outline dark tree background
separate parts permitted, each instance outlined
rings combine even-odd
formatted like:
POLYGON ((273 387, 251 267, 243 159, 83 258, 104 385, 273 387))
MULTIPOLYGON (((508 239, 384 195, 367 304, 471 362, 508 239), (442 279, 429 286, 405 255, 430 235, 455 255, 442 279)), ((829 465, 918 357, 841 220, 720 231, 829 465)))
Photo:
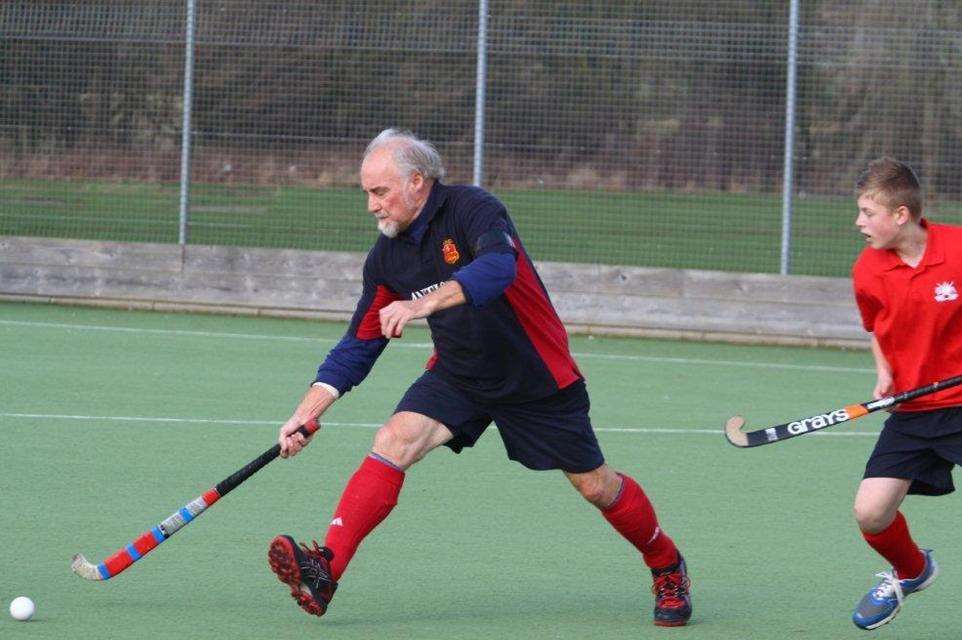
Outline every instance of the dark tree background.
MULTIPOLYGON (((504 184, 594 185, 616 189, 690 189, 775 192, 780 189, 783 157, 788 2, 748 0, 651 2, 492 0, 489 26, 485 148, 489 182, 504 184)), ((404 125, 438 142, 459 177, 469 177, 474 136, 477 5, 468 1, 311 2, 243 0, 199 2, 193 110, 197 179, 215 181, 245 169, 247 179, 270 183, 324 174, 333 182, 350 181, 360 146, 383 126, 404 125)), ((186 3, 76 0, 69 2, 6 2, 0 5, 0 176, 176 179, 180 139, 186 3)), ((800 190, 831 193, 848 188, 853 174, 871 157, 890 152, 917 164, 940 194, 961 195, 962 127, 962 19, 958 1, 820 0, 802 2, 798 81, 797 184, 800 190)))

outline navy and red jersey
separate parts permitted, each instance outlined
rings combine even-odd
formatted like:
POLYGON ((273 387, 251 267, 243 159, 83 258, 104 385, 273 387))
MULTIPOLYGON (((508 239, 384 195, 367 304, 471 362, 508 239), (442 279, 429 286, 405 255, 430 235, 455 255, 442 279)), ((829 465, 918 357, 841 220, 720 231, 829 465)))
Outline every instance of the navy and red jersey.
MULTIPOLYGON (((865 248, 855 263, 852 271, 855 296, 864 328, 873 333, 892 370, 896 393, 962 374, 962 228, 950 225, 934 224, 921 220, 927 231, 926 249, 918 265, 914 268, 905 263, 894 251, 865 248)), ((962 387, 955 387, 900 404, 899 411, 923 411, 962 405, 962 387)))
POLYGON ((569 351, 567 334, 502 202, 478 187, 444 185, 437 181, 420 213, 406 230, 393 239, 380 235, 365 261, 362 294, 347 332, 319 368, 315 381, 329 384, 343 394, 363 380, 389 341, 380 332, 379 310, 395 300, 413 300, 429 293, 446 281, 457 280, 461 285, 468 303, 438 311, 427 318, 435 350, 426 367, 480 401, 517 403, 545 397, 583 378, 569 351))

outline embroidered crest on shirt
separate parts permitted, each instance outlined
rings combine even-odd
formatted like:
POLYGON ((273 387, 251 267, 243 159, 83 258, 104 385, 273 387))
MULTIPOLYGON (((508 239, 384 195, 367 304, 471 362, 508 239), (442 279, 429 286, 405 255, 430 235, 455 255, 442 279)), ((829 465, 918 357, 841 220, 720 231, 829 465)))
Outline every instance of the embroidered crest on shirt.
POLYGON ((460 256, 459 252, 453 240, 451 239, 445 239, 441 249, 445 262, 449 264, 454 264, 459 260, 460 256))
POLYGON ((937 284, 935 288, 935 300, 938 302, 943 302, 956 300, 958 297, 958 293, 953 282, 943 282, 937 284))

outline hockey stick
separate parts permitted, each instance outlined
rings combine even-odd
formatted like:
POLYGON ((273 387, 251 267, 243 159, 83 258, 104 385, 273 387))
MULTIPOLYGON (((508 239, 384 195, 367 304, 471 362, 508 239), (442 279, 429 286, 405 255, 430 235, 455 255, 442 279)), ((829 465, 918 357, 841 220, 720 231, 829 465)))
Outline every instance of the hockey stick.
MULTIPOLYGON (((76 554, 72 559, 71 570, 84 579, 97 581, 109 579, 123 571, 193 520, 218 500, 223 497, 277 457, 280 452, 280 444, 275 445, 208 491, 188 503, 159 524, 153 527, 101 563, 96 565, 90 562, 81 554, 76 554)), ((306 437, 316 432, 320 428, 315 418, 298 428, 298 432, 306 437)))
POLYGON ((841 408, 763 429, 746 432, 742 430, 746 420, 741 416, 733 416, 726 422, 725 435, 732 445, 743 448, 769 444, 812 432, 844 422, 853 420, 878 410, 887 408, 906 401, 962 384, 962 374, 945 380, 876 400, 845 406, 841 408))

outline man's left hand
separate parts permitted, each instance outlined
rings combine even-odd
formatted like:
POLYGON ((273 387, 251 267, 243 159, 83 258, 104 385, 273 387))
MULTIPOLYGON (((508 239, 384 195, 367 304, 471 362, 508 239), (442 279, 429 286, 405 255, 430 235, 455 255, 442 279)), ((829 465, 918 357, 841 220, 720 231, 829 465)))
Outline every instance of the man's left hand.
POLYGON ((423 318, 430 315, 430 311, 421 299, 417 301, 395 301, 379 310, 379 314, 382 334, 388 338, 401 337, 406 324, 413 319, 423 318))

